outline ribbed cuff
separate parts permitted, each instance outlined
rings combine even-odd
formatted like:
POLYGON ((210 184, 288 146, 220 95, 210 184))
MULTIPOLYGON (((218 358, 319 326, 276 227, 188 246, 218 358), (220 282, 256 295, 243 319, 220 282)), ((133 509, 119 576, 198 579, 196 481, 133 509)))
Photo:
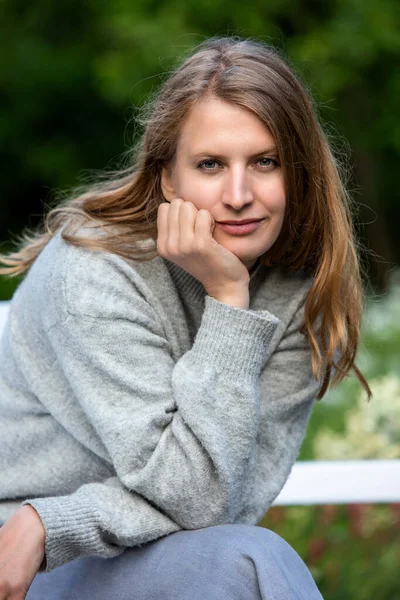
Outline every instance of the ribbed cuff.
MULTIPOLYGON (((99 554, 100 541, 98 528, 94 526, 93 506, 84 507, 81 503, 77 504, 76 500, 66 496, 60 497, 37 498, 24 501, 23 504, 29 504, 36 510, 42 521, 45 531, 45 564, 41 566, 45 572, 49 572, 62 565, 82 556, 99 554)), ((115 554, 111 551, 109 556, 121 554, 123 548, 115 546, 115 554)))
POLYGON ((209 296, 205 296, 205 306, 200 327, 191 351, 196 352, 200 361, 213 366, 218 372, 229 372, 230 376, 235 378, 253 378, 259 375, 266 359, 269 344, 279 322, 277 317, 265 310, 261 311, 246 310, 223 303, 209 296))

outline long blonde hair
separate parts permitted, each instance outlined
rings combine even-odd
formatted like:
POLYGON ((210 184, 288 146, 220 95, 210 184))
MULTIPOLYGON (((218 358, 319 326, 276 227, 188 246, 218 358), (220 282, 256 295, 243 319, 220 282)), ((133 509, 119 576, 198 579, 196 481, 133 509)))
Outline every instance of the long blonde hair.
POLYGON ((154 246, 143 244, 145 240, 157 240, 157 208, 164 199, 161 189, 161 169, 173 163, 179 135, 183 124, 194 104, 208 94, 246 109, 258 117, 270 131, 276 142, 286 188, 287 206, 283 227, 276 242, 260 259, 263 265, 285 265, 288 269, 309 271, 315 276, 306 301, 303 331, 310 341, 314 377, 323 379, 318 399, 322 398, 329 386, 335 386, 353 369, 370 397, 371 393, 367 382, 355 364, 362 313, 362 283, 350 208, 350 200, 338 165, 326 136, 318 120, 313 102, 306 88, 275 49, 257 41, 235 37, 216 37, 201 43, 166 80, 157 95, 148 106, 143 122, 145 130, 130 166, 72 196, 48 213, 41 231, 24 235, 19 251, 0 257, 5 268, 0 269, 0 274, 17 275, 26 272, 55 233, 62 228, 62 237, 72 244, 115 253, 132 260, 150 260, 157 256, 154 246), (87 223, 102 230, 102 235, 84 237, 77 232, 87 223))

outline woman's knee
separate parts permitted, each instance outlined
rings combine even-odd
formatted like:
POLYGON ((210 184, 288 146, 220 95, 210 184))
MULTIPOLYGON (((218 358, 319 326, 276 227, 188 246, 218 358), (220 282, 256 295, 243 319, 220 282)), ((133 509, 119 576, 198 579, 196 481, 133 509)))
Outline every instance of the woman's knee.
POLYGON ((286 557, 288 552, 294 552, 293 548, 282 538, 274 532, 265 528, 251 525, 241 524, 228 524, 209 527, 195 532, 198 537, 198 543, 206 545, 209 549, 213 548, 215 552, 219 553, 228 554, 230 559, 235 561, 236 557, 240 556, 245 552, 255 552, 267 554, 286 557))
POLYGON ((248 551, 252 549, 263 549, 274 548, 279 545, 276 538, 285 543, 279 536, 271 531, 260 527, 242 524, 228 524, 213 526, 196 530, 181 530, 157 541, 158 551, 162 552, 164 546, 166 551, 168 547, 168 555, 182 556, 182 558, 199 554, 215 566, 215 558, 223 556, 225 561, 234 562, 242 555, 243 551, 248 551))
POLYGON ((254 535, 251 526, 241 525, 221 525, 190 531, 186 530, 177 532, 165 538, 165 552, 162 552, 162 544, 157 543, 159 552, 163 555, 162 563, 160 567, 171 572, 171 564, 175 570, 173 578, 178 581, 182 576, 186 581, 186 585, 197 591, 192 598, 217 598, 221 600, 260 600, 260 596, 257 571, 249 552, 249 543, 254 535))
POLYGON ((309 570, 299 555, 284 539, 274 532, 262 527, 240 524, 213 526, 202 531, 202 535, 197 542, 203 544, 209 553, 208 566, 209 572, 215 574, 219 572, 226 586, 239 586, 247 595, 242 597, 274 600, 276 598, 285 599, 323 600, 309 570))
MULTIPOLYGON (((218 578, 221 583, 225 577, 232 583, 236 579, 242 583, 245 579, 248 589, 258 590, 258 578, 260 570, 277 571, 282 564, 290 566, 294 554, 301 560, 289 544, 272 531, 260 527, 242 524, 228 524, 215 526, 193 531, 181 531, 173 534, 165 539, 165 557, 168 548, 168 562, 174 556, 178 563, 182 565, 189 560, 193 567, 208 573, 210 577, 218 578)), ((158 551, 162 553, 162 545, 158 545, 158 551)))

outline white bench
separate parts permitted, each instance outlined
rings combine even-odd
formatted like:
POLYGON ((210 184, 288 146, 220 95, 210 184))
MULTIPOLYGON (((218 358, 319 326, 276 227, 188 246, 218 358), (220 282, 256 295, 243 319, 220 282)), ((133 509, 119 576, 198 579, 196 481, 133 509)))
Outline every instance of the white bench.
POLYGON ((396 503, 400 501, 400 460, 381 460, 303 461, 296 462, 285 485, 273 504, 278 505, 308 505, 331 504, 368 503, 396 503))
MULTIPOLYGON (((365 503, 395 503, 400 501, 400 460, 348 460, 344 461, 300 461, 296 462, 285 485, 273 505, 307 505, 330 504, 365 503)), ((8 307, 8 302, 0 302, 0 334, 6 320, 8 307)))

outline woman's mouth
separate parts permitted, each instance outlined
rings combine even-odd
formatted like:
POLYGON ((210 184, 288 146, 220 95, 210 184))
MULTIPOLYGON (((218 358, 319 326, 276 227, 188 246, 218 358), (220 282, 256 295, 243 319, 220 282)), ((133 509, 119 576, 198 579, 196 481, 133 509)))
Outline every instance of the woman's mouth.
POLYGON ((262 220, 254 221, 249 223, 243 224, 236 224, 238 225, 222 223, 217 222, 217 224, 224 232, 235 235, 242 235, 246 234, 251 233, 257 229, 261 226, 265 219, 260 219, 262 220))

